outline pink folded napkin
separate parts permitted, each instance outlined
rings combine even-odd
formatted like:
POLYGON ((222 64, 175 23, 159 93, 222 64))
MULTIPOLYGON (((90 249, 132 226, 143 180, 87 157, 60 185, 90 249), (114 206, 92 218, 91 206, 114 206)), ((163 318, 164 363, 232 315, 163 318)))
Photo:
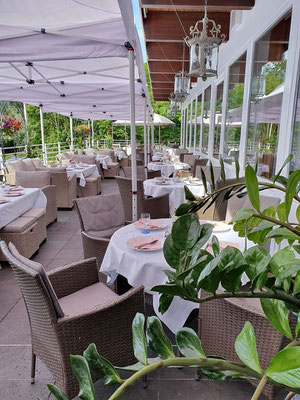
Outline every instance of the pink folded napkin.
POLYGON ((20 196, 24 194, 24 192, 14 191, 12 192, 8 192, 4 195, 8 197, 12 196, 10 197, 16 196, 20 196))
MULTIPOLYGON (((150 221, 147 226, 147 229, 158 229, 163 227, 164 223, 162 221, 158 221, 150 220, 150 221)), ((145 228, 145 227, 141 219, 140 220, 136 222, 135 226, 138 228, 145 228)))
POLYGON ((5 198, 1 197, 0 198, 0 203, 5 203, 9 202, 9 200, 5 198))
POLYGON ((23 187, 19 186, 11 186, 6 189, 8 192, 12 192, 19 191, 23 189, 23 187))
POLYGON ((162 245, 159 238, 152 237, 147 239, 143 238, 135 238, 129 239, 128 244, 130 248, 137 250, 157 250, 162 248, 162 245))

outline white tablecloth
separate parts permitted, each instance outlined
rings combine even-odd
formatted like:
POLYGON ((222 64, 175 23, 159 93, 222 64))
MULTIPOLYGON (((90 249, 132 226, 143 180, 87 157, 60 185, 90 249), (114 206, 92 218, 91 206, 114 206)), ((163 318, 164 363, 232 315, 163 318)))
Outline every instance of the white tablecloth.
POLYGON ((204 187, 202 183, 197 185, 191 185, 187 182, 181 181, 183 182, 176 183, 172 180, 166 181, 169 183, 165 185, 158 184, 158 181, 154 179, 148 179, 143 182, 144 188, 144 194, 148 196, 157 197, 163 195, 167 193, 169 194, 169 206, 170 214, 173 215, 175 210, 183 203, 188 202, 185 198, 184 188, 185 184, 191 191, 195 195, 199 197, 204 195, 204 187))
POLYGON ((80 180, 79 183, 80 186, 85 187, 86 183, 86 182, 85 178, 93 174, 98 175, 99 175, 99 173, 96 165, 89 165, 91 166, 80 168, 67 168, 67 175, 70 176, 76 175, 79 180, 80 180))
MULTIPOLYGON (((183 300, 176 296, 167 312, 162 315, 158 312, 159 299, 159 295, 150 291, 153 286, 165 283, 167 278, 163 271, 165 269, 171 269, 168 265, 164 258, 162 250, 148 252, 136 251, 131 249, 127 246, 127 242, 130 238, 143 236, 144 237, 155 237, 159 236, 163 242, 165 235, 165 230, 153 232, 147 235, 143 235, 140 230, 136 229, 133 223, 122 228, 115 232, 111 239, 102 263, 100 271, 108 275, 108 282, 113 282, 116 278, 118 274, 125 276, 131 286, 135 287, 143 285, 146 292, 153 294, 153 303, 155 312, 164 323, 174 332, 183 326, 187 318, 192 310, 200 306, 195 303, 183 300)), ((230 231, 226 232, 215 233, 219 240, 237 243, 242 251, 244 248, 244 239, 238 237, 237 233, 230 226, 230 231)), ((163 219, 169 225, 166 229, 170 230, 171 226, 171 219, 163 219)), ((247 277, 242 281, 247 283, 247 277)))
POLYGON ((99 154, 96 158, 97 162, 98 160, 102 166, 103 169, 108 169, 107 164, 112 163, 112 161, 111 157, 107 155, 108 156, 99 156, 99 154))
POLYGON ((166 163, 162 164, 163 163, 148 163, 148 169, 153 171, 158 170, 160 170, 162 175, 168 177, 174 172, 176 168, 175 168, 174 164, 169 163, 171 164, 166 163))
MULTIPOLYGON (((24 196, 12 197, 6 198, 10 201, 8 203, 0 204, 0 229, 20 216, 24 213, 32 208, 46 208, 47 200, 44 194, 41 189, 37 188, 25 188, 21 190, 24 191, 24 196)), ((0 197, 5 197, 3 192, 0 189, 0 197)))
POLYGON ((121 160, 126 157, 126 155, 124 151, 122 150, 114 150, 114 152, 118 160, 121 160))

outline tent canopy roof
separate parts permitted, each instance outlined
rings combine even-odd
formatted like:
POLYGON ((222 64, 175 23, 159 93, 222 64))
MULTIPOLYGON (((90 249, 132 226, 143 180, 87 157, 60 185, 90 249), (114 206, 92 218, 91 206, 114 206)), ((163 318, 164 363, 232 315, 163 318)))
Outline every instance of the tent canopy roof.
MULTIPOLYGON (((174 122, 167 118, 161 115, 154 113, 152 125, 157 126, 165 126, 170 125, 174 126, 175 124, 174 122)), ((118 120, 113 123, 113 126, 126 126, 130 125, 130 121, 126 120, 118 120)), ((138 126, 142 126, 144 125, 144 121, 142 120, 136 120, 135 125, 138 126)))

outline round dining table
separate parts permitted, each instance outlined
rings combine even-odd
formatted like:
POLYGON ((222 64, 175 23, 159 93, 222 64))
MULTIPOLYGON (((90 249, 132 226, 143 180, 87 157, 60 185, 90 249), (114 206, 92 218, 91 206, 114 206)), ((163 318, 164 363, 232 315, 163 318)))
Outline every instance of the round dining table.
POLYGON ((187 169, 187 171, 190 167, 187 163, 183 163, 177 162, 174 163, 170 162, 152 162, 148 163, 148 170, 155 171, 160 170, 162 175, 168 177, 170 177, 176 170, 181 169, 187 169))
MULTIPOLYGON (((148 234, 143 234, 141 230, 136 227, 135 223, 125 226, 116 231, 111 238, 101 266, 100 271, 108 276, 108 284, 113 283, 119 273, 126 278, 131 286, 136 287, 143 285, 146 292, 153 295, 153 306, 156 313, 159 317, 168 327, 174 333, 183 326, 192 310, 200 306, 196 303, 187 301, 175 296, 168 310, 163 315, 158 311, 159 303, 159 294, 155 292, 150 292, 153 286, 166 283, 167 278, 164 272, 165 269, 172 270, 165 260, 162 249, 150 251, 135 250, 129 247, 128 241, 135 238, 158 239, 163 244, 166 237, 171 231, 172 223, 172 218, 156 220, 155 221, 164 221, 164 227, 159 230, 152 231, 148 234)), ((212 232, 220 240, 220 245, 234 244, 243 252, 245 243, 245 238, 239 238, 237 234, 230 225, 224 224, 224 231, 212 232)), ((245 275, 242 280, 244 284, 249 280, 245 275)))

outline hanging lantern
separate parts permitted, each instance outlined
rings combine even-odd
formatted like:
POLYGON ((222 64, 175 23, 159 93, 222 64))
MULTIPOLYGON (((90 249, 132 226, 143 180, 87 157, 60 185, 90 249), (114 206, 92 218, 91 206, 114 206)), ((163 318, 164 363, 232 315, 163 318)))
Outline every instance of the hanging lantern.
POLYGON ((265 96, 266 84, 266 77, 262 75, 257 75, 252 78, 252 88, 251 93, 252 91, 251 97, 253 101, 257 100, 265 96))
POLYGON ((174 94, 177 95, 182 95, 187 96, 190 92, 190 78, 187 73, 182 71, 183 72, 180 72, 175 75, 174 88, 174 94))
POLYGON ((169 98, 171 108, 170 106, 170 109, 175 113, 180 112, 181 110, 181 102, 184 100, 180 101, 178 100, 177 96, 173 93, 172 93, 169 98))
POLYGON ((190 48, 190 62, 189 77, 201 77, 204 82, 209 77, 217 76, 218 60, 219 46, 225 40, 225 35, 223 34, 219 37, 221 30, 221 24, 217 25, 214 20, 209 19, 207 16, 207 0, 205 2, 205 9, 204 18, 196 22, 195 26, 190 26, 190 33, 191 37, 186 37, 185 41, 190 48), (202 31, 198 29, 198 24, 202 24, 202 31))

